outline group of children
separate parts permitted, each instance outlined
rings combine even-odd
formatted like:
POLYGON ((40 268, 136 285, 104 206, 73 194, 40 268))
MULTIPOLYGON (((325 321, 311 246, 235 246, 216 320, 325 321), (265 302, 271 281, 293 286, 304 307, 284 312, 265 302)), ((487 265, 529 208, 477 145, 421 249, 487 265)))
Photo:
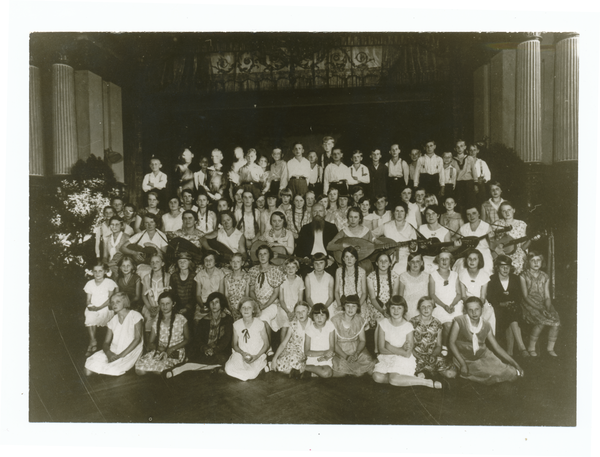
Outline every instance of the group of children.
POLYGON ((412 149, 410 164, 400 158, 400 147, 391 145, 389 162, 383 163, 380 149, 373 150, 369 167, 362 164, 362 153, 354 150, 350 167, 343 164, 343 154, 331 137, 325 137, 321 159, 311 150, 305 160, 301 143, 294 144, 294 158, 285 163, 280 148, 273 150, 271 162, 253 150, 235 149, 233 167, 225 174, 222 151, 212 150, 212 165, 202 157, 199 171, 193 172, 193 154, 186 148, 177 167, 176 189, 166 214, 160 209, 169 181, 156 157, 151 160, 151 171, 142 182, 149 206, 137 212, 117 197, 104 211, 104 219, 96 230, 98 264, 93 269, 93 279, 84 287, 88 297, 84 321, 90 335, 86 373, 122 374, 135 365, 137 374, 162 373, 168 378, 189 370, 222 369, 229 375, 247 381, 268 368, 297 377, 371 374, 376 382, 441 388, 440 382, 459 373, 466 378, 488 383, 515 379, 524 372, 512 357, 515 341, 522 357, 537 357, 537 341, 544 326, 550 326, 547 351, 553 357, 560 320, 550 301, 547 276, 542 270, 542 256, 531 252, 520 278, 510 274, 514 259, 498 255, 495 275, 477 248, 465 253, 464 268, 453 270, 453 253, 445 251, 429 258, 418 251, 408 256, 404 272, 394 256, 382 251, 365 269, 354 246, 344 247, 338 269, 331 265, 326 251, 311 255, 309 273, 298 276, 302 259, 288 258, 281 267, 272 264, 277 246, 289 257, 298 249, 295 243, 303 226, 311 223, 314 205, 326 207, 326 219, 345 237, 365 232, 385 235, 399 208, 411 228, 437 227, 427 216, 442 200, 445 211, 439 219, 440 226, 457 234, 466 224, 456 207, 481 209, 482 221, 492 224, 505 217, 498 214, 503 202, 500 183, 492 182, 488 166, 477 157, 479 149, 458 139, 454 152, 436 156, 434 140, 424 143, 425 154, 412 149), (188 252, 179 252, 171 265, 166 265, 166 246, 177 237, 187 239, 204 252, 200 263, 188 252), (226 244, 234 253, 226 263, 205 242, 212 237, 226 244), (131 247, 148 238, 142 245, 156 247, 155 255, 141 255, 131 247), (96 335, 97 326, 109 326, 101 351, 96 335), (524 345, 520 327, 531 326, 528 347, 524 345), (505 341, 506 352, 495 340, 496 333, 505 341), (486 349, 486 340, 498 356, 486 349))

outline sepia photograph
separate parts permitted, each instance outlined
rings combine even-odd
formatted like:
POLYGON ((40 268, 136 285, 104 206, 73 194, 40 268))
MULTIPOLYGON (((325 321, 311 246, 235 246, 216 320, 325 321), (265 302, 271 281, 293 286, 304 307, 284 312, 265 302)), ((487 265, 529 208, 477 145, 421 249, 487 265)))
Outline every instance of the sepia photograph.
POLYGON ((577 280, 578 33, 33 33, 30 37, 30 304, 30 421, 270 423, 575 426, 576 381, 576 284, 577 280))
MULTIPOLYGON (((592 370, 579 351, 591 348, 590 321, 581 322, 582 285, 578 277, 582 237, 578 209, 593 211, 581 197, 580 161, 582 84, 580 65, 599 56, 582 53, 586 28, 573 21, 545 28, 520 21, 504 27, 480 27, 475 20, 455 31, 446 27, 331 27, 209 27, 113 27, 25 28, 28 74, 28 307, 24 314, 27 344, 24 421, 30 428, 81 425, 144 426, 143 433, 165 424, 212 426, 224 449, 244 445, 226 441, 232 426, 253 425, 269 440, 270 426, 319 426, 344 436, 415 431, 414 441, 428 440, 425 431, 480 430, 486 434, 532 430, 552 434, 581 433, 581 396, 590 396, 591 378, 581 379, 581 369, 592 370)), ((598 185, 585 174, 592 196, 598 185)), ((513 456, 532 452, 515 447, 513 456)), ((346 440, 337 450, 353 449, 346 440)))

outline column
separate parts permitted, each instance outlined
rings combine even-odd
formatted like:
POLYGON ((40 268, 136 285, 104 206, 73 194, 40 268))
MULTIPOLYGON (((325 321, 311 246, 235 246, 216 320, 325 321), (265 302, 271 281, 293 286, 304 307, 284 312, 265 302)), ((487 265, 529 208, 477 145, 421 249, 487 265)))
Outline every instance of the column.
POLYGON ((78 153, 76 123, 75 87, 74 80, 74 69, 68 64, 63 56, 60 63, 53 64, 51 69, 52 79, 52 112, 53 116, 52 120, 53 130, 53 173, 56 175, 69 175, 72 167, 78 159, 78 153))
POLYGON ((554 162, 574 161, 578 160, 578 106, 579 84, 578 33, 561 34, 557 37, 555 65, 555 113, 554 136, 554 162))
POLYGON ((516 84, 517 88, 516 101, 516 123, 515 150, 525 163, 540 163, 542 154, 541 141, 541 99, 540 34, 532 33, 526 35, 526 39, 517 46, 517 79, 516 84))
POLYGON ((30 65, 29 68, 29 164, 29 174, 33 176, 44 176, 45 172, 43 135, 42 124, 41 80, 40 69, 34 65, 30 65))

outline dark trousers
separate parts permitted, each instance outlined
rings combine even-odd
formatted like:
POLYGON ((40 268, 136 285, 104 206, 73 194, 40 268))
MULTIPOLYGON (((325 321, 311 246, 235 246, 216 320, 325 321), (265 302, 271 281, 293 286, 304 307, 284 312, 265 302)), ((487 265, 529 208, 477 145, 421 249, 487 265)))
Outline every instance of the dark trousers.
POLYGON ((293 196, 300 195, 304 196, 308 190, 307 180, 303 178, 290 178, 288 185, 289 188, 292 192, 293 196))
POLYGON ((477 207, 477 197, 474 191, 474 180, 465 180, 463 181, 457 181, 456 184, 455 195, 455 199, 458 205, 460 205, 461 209, 466 210, 473 207, 477 207))
POLYGON ((401 201, 401 193, 406 187, 405 181, 404 177, 396 178, 392 177, 388 177, 387 180, 388 209, 392 211, 392 215, 393 214, 396 204, 401 201))
POLYGON ((420 182, 419 180, 420 187, 424 188, 426 192, 438 196, 440 192, 439 175, 438 173, 432 175, 424 173, 420 175, 420 182))

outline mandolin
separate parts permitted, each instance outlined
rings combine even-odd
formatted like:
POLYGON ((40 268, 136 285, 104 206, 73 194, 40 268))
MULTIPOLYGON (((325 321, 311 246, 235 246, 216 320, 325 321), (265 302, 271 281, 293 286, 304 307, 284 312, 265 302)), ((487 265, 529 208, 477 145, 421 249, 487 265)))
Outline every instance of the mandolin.
POLYGON ((517 248, 518 244, 531 240, 531 241, 535 241, 539 240, 543 236, 547 236, 547 231, 545 230, 532 235, 523 237, 515 239, 507 234, 498 240, 493 242, 495 246, 492 251, 492 255, 495 260, 499 255, 510 255, 514 253, 517 248))
MULTIPOLYGON (((431 243, 429 239, 423 240, 412 240, 397 242, 389 238, 381 237, 378 239, 383 243, 373 243, 362 238, 350 237, 346 237, 336 241, 336 243, 352 245, 358 251, 358 261, 370 258, 373 254, 377 255, 381 251, 385 251, 395 249, 402 247, 409 247, 410 252, 415 252, 420 248, 422 249, 431 243)), ((333 255, 336 261, 341 264, 342 260, 341 258, 343 250, 339 250, 333 251, 333 255)))

